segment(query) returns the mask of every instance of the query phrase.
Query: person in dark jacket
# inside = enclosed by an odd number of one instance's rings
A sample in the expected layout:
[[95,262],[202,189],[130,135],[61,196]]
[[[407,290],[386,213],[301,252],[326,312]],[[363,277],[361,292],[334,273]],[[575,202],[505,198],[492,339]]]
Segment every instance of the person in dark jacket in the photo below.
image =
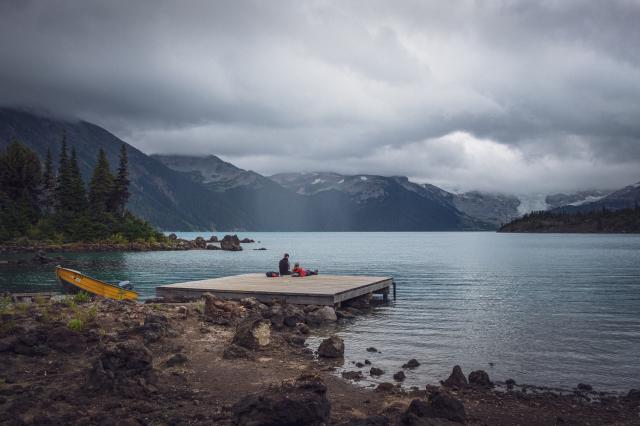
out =
[[285,253],[283,257],[279,262],[279,270],[280,276],[287,275],[291,275],[290,267],[289,262],[289,254]]

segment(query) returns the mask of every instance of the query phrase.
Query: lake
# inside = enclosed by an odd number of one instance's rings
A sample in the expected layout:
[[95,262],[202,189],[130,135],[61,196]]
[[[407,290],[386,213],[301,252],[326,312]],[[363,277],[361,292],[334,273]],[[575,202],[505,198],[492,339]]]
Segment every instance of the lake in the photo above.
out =
[[[446,378],[455,364],[460,364],[466,374],[475,369],[485,369],[492,379],[502,381],[512,377],[516,382],[569,389],[581,382],[592,384],[596,390],[624,391],[640,385],[640,236],[619,235],[444,233],[246,233],[238,236],[257,239],[260,243],[244,245],[244,252],[201,251],[128,253],[84,253],[64,254],[64,265],[104,280],[131,280],[144,297],[152,297],[156,285],[258,271],[277,270],[277,262],[285,251],[307,268],[319,269],[321,273],[391,275],[397,283],[397,300],[376,309],[373,313],[338,327],[337,331],[346,341],[346,368],[353,369],[352,362],[369,359],[388,373],[379,380],[386,381],[411,357],[423,363],[418,369],[408,372],[405,384],[422,386]],[[4,291],[49,291],[57,289],[52,265],[0,266],[0,288]],[[208,239],[211,233],[179,233],[180,237],[191,238],[201,235]],[[372,355],[364,350],[373,345],[382,353]],[[268,251],[253,251],[258,247],[266,247]]]

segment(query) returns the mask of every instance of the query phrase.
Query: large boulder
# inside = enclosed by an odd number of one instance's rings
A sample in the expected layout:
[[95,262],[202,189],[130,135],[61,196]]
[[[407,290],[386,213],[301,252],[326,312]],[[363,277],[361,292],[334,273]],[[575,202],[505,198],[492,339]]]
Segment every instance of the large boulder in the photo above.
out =
[[334,335],[322,341],[318,349],[318,356],[326,358],[344,358],[344,341],[339,337]]
[[101,348],[100,354],[93,364],[87,384],[89,390],[116,394],[131,398],[135,398],[155,391],[153,384],[157,380],[153,367],[153,359],[151,351],[138,341],[131,340],[115,344],[111,344]]
[[151,313],[145,317],[144,324],[140,329],[144,339],[145,344],[149,344],[158,341],[172,332],[168,318],[164,314]]
[[282,315],[283,313],[283,322],[285,326],[290,327],[296,327],[299,323],[303,323],[305,320],[305,314],[303,310],[299,307],[291,304],[283,305]]
[[271,341],[271,324],[270,320],[260,319],[250,319],[238,325],[235,332],[232,343],[250,350],[257,350],[265,347],[269,345]]
[[193,245],[197,248],[202,249],[206,249],[207,247],[207,243],[204,238],[199,236],[193,241]]
[[444,386],[452,388],[457,388],[461,389],[469,385],[467,379],[462,371],[460,366],[456,365],[453,369],[451,375],[445,380],[441,382]]
[[485,388],[490,388],[494,386],[490,379],[488,374],[483,370],[472,371],[469,375],[468,380],[469,384],[476,387]]
[[235,235],[225,235],[223,239],[220,241],[220,245],[222,250],[233,251],[241,251],[242,249],[239,238]]
[[227,325],[237,321],[237,320],[245,317],[247,313],[245,308],[241,303],[233,301],[221,299],[209,293],[205,293],[203,296],[204,302],[204,316],[207,321],[221,325]]
[[420,399],[414,399],[404,414],[401,419],[401,424],[408,425],[426,424],[417,420],[422,418],[433,419],[444,419],[455,422],[464,423],[466,416],[464,406],[462,402],[450,396],[443,393],[437,392],[430,397],[428,402]]
[[303,375],[292,383],[285,383],[278,388],[271,388],[264,391],[248,395],[243,398],[232,407],[232,424],[239,426],[293,426],[302,425],[319,426],[329,424],[331,409],[331,405],[327,397],[327,388],[320,377],[309,375]]
[[223,359],[243,359],[254,360],[255,356],[252,351],[236,344],[232,344],[225,348],[223,355]]
[[335,311],[333,307],[327,306],[323,306],[319,308],[309,312],[308,311],[305,317],[307,324],[316,326],[321,325],[325,323],[331,323],[337,321],[337,316]]

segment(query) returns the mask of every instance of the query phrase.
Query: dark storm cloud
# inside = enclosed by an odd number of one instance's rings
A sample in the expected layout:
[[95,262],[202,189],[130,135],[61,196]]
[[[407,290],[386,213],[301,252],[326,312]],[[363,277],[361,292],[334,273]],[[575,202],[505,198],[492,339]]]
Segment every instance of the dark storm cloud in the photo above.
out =
[[309,169],[329,169],[349,173],[402,174],[454,188],[517,191],[547,191],[594,187],[614,187],[640,180],[640,1],[450,1],[338,1],[237,1],[219,2],[197,1],[53,1],[7,1],[0,3],[0,100],[1,104],[37,107],[98,122],[147,152],[214,153],[263,173]]

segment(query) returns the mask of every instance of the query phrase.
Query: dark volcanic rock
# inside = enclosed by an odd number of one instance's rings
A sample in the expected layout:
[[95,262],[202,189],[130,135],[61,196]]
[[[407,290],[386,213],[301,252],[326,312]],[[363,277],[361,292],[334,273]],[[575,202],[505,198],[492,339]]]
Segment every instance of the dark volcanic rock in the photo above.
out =
[[344,355],[344,344],[343,340],[339,337],[334,335],[322,341],[318,349],[318,356],[326,358],[342,358]]
[[473,371],[469,374],[468,381],[469,384],[477,387],[481,387],[488,388],[493,387],[493,383],[490,380],[488,373],[482,370]]
[[294,384],[284,384],[278,388],[272,388],[265,391],[248,395],[243,398],[232,407],[232,424],[240,426],[283,426],[306,425],[319,426],[329,424],[331,408],[331,404],[327,398],[327,388],[320,378],[316,376],[305,375],[298,378]]
[[369,347],[365,350],[368,352],[372,352],[373,353],[378,352],[377,348],[373,347]]
[[50,331],[47,338],[47,343],[49,347],[67,353],[74,353],[82,351],[86,348],[86,340],[84,336],[63,326],[59,326]]
[[337,321],[337,316],[335,311],[333,307],[327,306],[323,306],[319,308],[308,312],[305,317],[307,324],[317,326],[326,323],[331,323]]
[[194,246],[197,248],[203,249],[207,248],[207,244],[203,237],[197,237],[193,242]]
[[168,335],[171,330],[168,319],[165,315],[152,313],[145,318],[144,324],[141,329],[145,344],[153,343]]
[[376,367],[372,367],[369,372],[371,376],[380,376],[386,373],[385,372],[385,371],[381,369]]
[[177,353],[170,357],[164,364],[167,367],[173,367],[179,365],[185,364],[189,360],[187,356],[181,353]]
[[409,369],[417,368],[421,364],[415,359],[410,359],[408,362],[402,365],[402,368]]
[[421,422],[416,422],[416,418],[431,418],[446,419],[451,421],[463,423],[466,417],[464,406],[461,401],[454,398],[443,393],[436,393],[430,397],[429,402],[418,399],[413,400],[401,419],[401,423],[406,425],[419,424]]
[[233,344],[231,344],[224,350],[223,355],[223,359],[243,359],[254,360],[255,356],[253,352],[243,347]]
[[340,424],[340,426],[387,426],[390,424],[388,418],[384,416],[378,415],[373,415],[363,418],[354,418]]
[[511,379],[507,379],[505,383],[508,389],[512,389],[516,384],[515,380]]
[[342,377],[346,379],[351,380],[357,381],[363,379],[364,377],[361,371],[345,371],[341,373]]
[[261,319],[250,319],[237,326],[232,343],[250,350],[256,350],[268,346],[271,340],[271,323],[269,320]]
[[392,390],[395,389],[395,385],[393,383],[387,382],[382,382],[384,383],[380,383],[376,388],[376,391],[387,392]]
[[577,388],[580,392],[581,391],[589,392],[593,390],[593,388],[591,385],[582,383],[577,384]]
[[453,369],[451,375],[445,380],[440,383],[445,386],[455,388],[463,388],[469,385],[467,379],[463,373],[460,366],[456,365]]
[[636,389],[631,389],[628,393],[625,398],[629,401],[634,402],[640,402],[640,390]]
[[295,347],[304,347],[306,339],[305,335],[299,334],[290,334],[286,339],[289,344]]
[[223,239],[220,242],[220,246],[222,250],[231,251],[241,251],[242,249],[239,238],[235,235],[225,235]]
[[404,372],[402,371],[397,371],[393,376],[394,380],[401,382],[405,380],[406,376]]
[[242,243],[255,243],[255,241],[253,239],[245,238],[240,241]]
[[218,242],[218,237],[214,235],[209,238],[209,242]]
[[153,392],[155,388],[151,385],[157,380],[152,366],[153,360],[152,353],[142,344],[133,340],[103,347],[91,370],[87,384],[88,389],[99,392],[118,393],[130,398],[135,398],[141,395]]

